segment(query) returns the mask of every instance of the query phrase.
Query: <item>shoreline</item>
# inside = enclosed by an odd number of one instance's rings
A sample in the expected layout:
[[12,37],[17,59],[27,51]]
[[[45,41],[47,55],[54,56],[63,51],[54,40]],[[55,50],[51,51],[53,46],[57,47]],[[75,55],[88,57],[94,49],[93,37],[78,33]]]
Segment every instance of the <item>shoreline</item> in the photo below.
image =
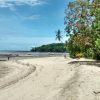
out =
[[68,57],[69,55],[69,53],[60,53],[46,52],[13,52],[15,53],[11,52],[3,52],[5,53],[0,53],[0,61],[14,60],[28,59],[35,58],[49,57],[61,57],[65,55]]

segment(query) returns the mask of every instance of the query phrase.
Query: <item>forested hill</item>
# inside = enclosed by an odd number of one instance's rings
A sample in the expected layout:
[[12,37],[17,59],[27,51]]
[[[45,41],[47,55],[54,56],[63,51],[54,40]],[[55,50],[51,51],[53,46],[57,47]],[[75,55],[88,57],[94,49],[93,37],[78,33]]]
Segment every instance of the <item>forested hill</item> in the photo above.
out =
[[64,45],[66,44],[62,43],[51,43],[53,44],[43,45],[39,47],[35,47],[30,50],[33,52],[67,52],[66,48],[64,48]]

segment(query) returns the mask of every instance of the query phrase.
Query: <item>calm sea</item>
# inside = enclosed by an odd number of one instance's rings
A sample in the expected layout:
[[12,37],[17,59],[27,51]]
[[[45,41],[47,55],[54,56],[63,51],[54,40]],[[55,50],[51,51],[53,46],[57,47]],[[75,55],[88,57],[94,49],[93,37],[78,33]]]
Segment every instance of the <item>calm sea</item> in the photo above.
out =
[[37,52],[23,51],[0,51],[0,60],[3,59],[7,59],[8,56],[10,56],[10,59],[23,59],[24,58],[25,59],[30,58],[43,57],[47,57],[60,56],[64,56],[66,54],[68,57],[68,53],[58,53],[44,52]]

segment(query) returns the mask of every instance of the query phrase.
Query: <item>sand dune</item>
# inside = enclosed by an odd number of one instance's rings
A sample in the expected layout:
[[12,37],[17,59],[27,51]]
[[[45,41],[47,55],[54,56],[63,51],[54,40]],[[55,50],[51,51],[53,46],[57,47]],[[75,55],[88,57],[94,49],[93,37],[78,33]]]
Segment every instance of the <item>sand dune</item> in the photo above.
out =
[[69,58],[65,59],[62,57],[45,57],[47,58],[42,58],[30,59],[15,61],[5,62],[5,66],[7,66],[12,69],[11,72],[12,73],[7,73],[7,75],[1,78],[0,79],[0,100],[100,100],[100,73],[99,62],[93,63],[90,61],[87,66],[87,63],[85,62],[81,62],[85,60],[81,58],[80,62],[82,63],[76,62],[80,60],[73,60]]

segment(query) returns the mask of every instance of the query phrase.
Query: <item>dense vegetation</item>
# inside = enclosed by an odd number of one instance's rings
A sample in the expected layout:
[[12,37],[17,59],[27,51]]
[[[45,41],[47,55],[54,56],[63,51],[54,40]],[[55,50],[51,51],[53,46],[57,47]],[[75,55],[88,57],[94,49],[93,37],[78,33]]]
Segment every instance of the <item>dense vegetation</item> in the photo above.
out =
[[35,47],[31,49],[33,50],[30,51],[35,52],[66,52],[66,48],[64,48],[64,44],[62,43],[52,43],[54,44],[43,45],[39,47]]
[[65,23],[66,29],[65,27],[66,34],[69,38],[67,42],[66,41],[67,45],[67,46],[69,50],[71,58],[72,57],[84,57],[96,59],[100,59],[100,0],[93,0],[95,1],[87,0],[76,0],[74,1],[69,3],[69,4],[65,11],[66,16],[65,17]]

